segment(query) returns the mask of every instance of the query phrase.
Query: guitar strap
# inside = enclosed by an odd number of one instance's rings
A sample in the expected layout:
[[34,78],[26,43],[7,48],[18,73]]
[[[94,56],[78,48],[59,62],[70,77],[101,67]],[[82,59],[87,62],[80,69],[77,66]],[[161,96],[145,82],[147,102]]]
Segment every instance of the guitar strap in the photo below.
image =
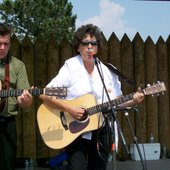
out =
[[9,73],[9,56],[7,56],[5,63],[5,79],[6,89],[9,89],[10,76]]
[[130,80],[119,71],[111,64],[109,63],[104,63],[109,69],[110,71],[115,73],[118,77],[126,82],[131,86],[134,87],[134,82],[133,82]]

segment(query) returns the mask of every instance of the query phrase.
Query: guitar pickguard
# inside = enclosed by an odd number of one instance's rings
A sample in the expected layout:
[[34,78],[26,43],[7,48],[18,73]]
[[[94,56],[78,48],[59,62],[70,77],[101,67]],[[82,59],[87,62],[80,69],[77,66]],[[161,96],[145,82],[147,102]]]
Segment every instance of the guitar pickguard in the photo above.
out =
[[89,123],[90,119],[86,119],[88,120],[82,122],[77,120],[73,121],[69,124],[69,128],[71,133],[77,133],[81,131],[87,127]]

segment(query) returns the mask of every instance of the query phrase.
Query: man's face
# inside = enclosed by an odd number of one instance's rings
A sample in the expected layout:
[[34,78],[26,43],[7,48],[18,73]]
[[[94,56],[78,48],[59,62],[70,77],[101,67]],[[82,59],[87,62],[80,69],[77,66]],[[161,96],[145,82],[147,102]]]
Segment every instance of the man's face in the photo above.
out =
[[0,59],[1,59],[5,58],[8,53],[10,46],[10,35],[3,35],[5,36],[0,35]]

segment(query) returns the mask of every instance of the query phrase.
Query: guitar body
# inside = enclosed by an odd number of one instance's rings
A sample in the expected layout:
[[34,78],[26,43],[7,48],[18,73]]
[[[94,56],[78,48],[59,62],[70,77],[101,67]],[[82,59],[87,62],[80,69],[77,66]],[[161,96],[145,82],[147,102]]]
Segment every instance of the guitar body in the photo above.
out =
[[[38,125],[42,136],[43,140],[48,147],[55,149],[59,149],[63,148],[68,145],[72,142],[79,136],[84,133],[87,132],[97,129],[102,126],[103,119],[101,115],[103,115],[101,113],[97,113],[92,115],[90,115],[84,120],[75,120],[69,113],[56,109],[50,107],[44,104],[42,104],[39,108],[37,114]],[[88,108],[96,105],[96,100],[94,96],[90,94],[87,94],[73,100],[62,100],[65,102],[70,105],[79,107],[84,108]]]
[[[63,100],[63,102],[65,102],[71,106],[79,107],[84,108],[86,109],[87,113],[86,119],[80,120],[76,120],[68,113],[61,110],[55,109],[48,106],[44,104],[40,105],[37,114],[38,125],[40,130],[41,135],[46,145],[51,148],[55,149],[59,149],[63,148],[68,145],[72,142],[79,136],[84,133],[87,132],[100,128],[103,122],[103,115],[100,113],[107,108],[110,108],[110,103],[108,102],[96,105],[96,101],[95,97],[91,94],[87,94],[73,100]],[[164,83],[165,82],[157,82],[157,84],[153,84],[151,87],[150,84],[147,88],[143,89],[143,94],[146,95],[159,95],[160,91],[161,93],[165,91],[166,91],[166,87]],[[124,103],[133,99],[134,92],[130,94],[126,95],[115,99],[111,101],[111,105],[116,107],[120,104]]]
[[[0,100],[0,113],[1,113],[5,110],[7,103],[7,98],[3,97],[1,97]],[[0,83],[0,90],[2,90],[6,89],[6,87],[5,82],[1,80]]]

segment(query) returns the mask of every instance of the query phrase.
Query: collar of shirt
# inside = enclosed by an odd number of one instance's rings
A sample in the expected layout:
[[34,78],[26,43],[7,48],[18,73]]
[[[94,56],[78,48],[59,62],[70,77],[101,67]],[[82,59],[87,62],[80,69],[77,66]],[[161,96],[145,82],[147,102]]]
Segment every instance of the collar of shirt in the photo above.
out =
[[[7,55],[5,58],[1,59],[0,58],[0,63],[1,65],[5,65],[8,61],[9,56]],[[9,60],[10,60],[10,59],[9,58]]]
[[3,59],[1,59],[0,62],[1,65],[5,65],[5,60]]

